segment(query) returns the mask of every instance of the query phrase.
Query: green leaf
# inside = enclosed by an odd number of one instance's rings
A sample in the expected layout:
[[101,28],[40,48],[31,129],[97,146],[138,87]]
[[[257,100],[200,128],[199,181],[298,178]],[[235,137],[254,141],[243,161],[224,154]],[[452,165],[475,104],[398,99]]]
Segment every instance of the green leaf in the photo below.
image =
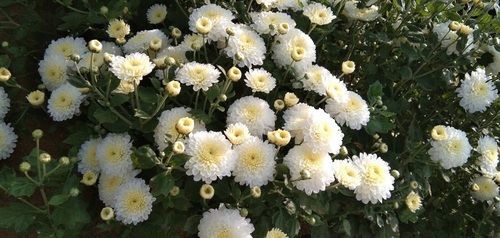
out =
[[351,236],[351,225],[349,221],[350,220],[344,219],[342,222],[342,228],[345,233],[349,236]]
[[378,80],[370,85],[367,94],[368,98],[370,102],[375,102],[377,97],[380,96],[381,98],[384,94],[383,91],[383,87],[381,83]]
[[29,228],[34,222],[36,218],[36,211],[28,205],[20,203],[13,203],[5,207],[0,207],[0,228],[9,229],[13,229],[16,233],[26,232]]
[[106,123],[112,123],[117,121],[118,119],[118,117],[109,110],[104,109],[100,108],[96,108],[98,109],[94,111],[93,115],[99,123],[103,124]]
[[9,57],[10,56],[3,54],[5,55],[0,55],[0,67],[4,67],[9,68],[11,61]]
[[146,169],[154,167],[155,165],[154,161],[156,161],[156,154],[148,145],[144,145],[137,149],[133,149],[133,151],[131,157],[135,167],[142,169]]
[[51,197],[48,203],[51,205],[56,206],[61,204],[68,200],[69,196],[66,194],[59,194]]
[[190,234],[196,234],[196,232],[198,229],[198,225],[202,217],[201,215],[192,215],[194,216],[190,216],[186,221],[183,230],[189,233]]
[[89,87],[89,82],[78,77],[69,77],[68,80],[69,83],[75,87],[80,88],[84,88]]
[[129,96],[128,96],[125,94],[115,94],[110,96],[110,105],[114,107],[114,106],[118,106],[121,105],[129,100]]
[[16,177],[11,183],[8,190],[9,194],[16,197],[29,196],[31,196],[34,192],[37,187],[34,183],[29,180],[29,179],[21,177]]
[[372,135],[376,133],[387,133],[394,128],[394,124],[390,122],[388,118],[380,116],[376,116],[372,118],[371,118],[366,127],[365,128],[368,134]]
[[175,185],[174,180],[171,174],[166,172],[163,172],[158,174],[151,179],[152,193],[156,196],[161,195],[168,196],[168,195],[170,191],[173,187]]
[[285,210],[281,209],[278,212],[273,215],[272,219],[275,226],[275,227],[279,228],[284,232],[290,237],[295,237],[297,236],[300,229],[300,224],[297,219],[289,214]]
[[72,230],[78,230],[82,228],[86,224],[90,222],[90,216],[86,210],[87,203],[78,198],[72,197],[67,200],[66,202],[61,205],[56,207],[51,215],[54,223],[57,225],[63,225],[67,231]]

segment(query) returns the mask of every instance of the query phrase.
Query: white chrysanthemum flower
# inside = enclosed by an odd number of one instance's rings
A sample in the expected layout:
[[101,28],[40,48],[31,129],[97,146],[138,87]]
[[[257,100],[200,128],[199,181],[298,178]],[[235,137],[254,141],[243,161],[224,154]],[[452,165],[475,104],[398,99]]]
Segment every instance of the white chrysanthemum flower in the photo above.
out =
[[238,61],[238,66],[242,67],[244,66],[251,67],[254,65],[262,65],[265,58],[266,51],[266,46],[264,40],[255,32],[246,25],[239,24],[231,28],[234,32],[234,35],[230,36],[227,41],[227,46],[224,50],[225,53],[234,60],[237,60],[237,54],[243,58],[241,61]]
[[156,199],[150,192],[149,186],[141,179],[134,178],[129,180],[118,188],[113,206],[116,212],[116,219],[126,224],[132,224],[136,225],[141,222],[147,220],[149,215],[151,212],[153,203]]
[[130,32],[130,26],[120,19],[112,19],[110,21],[106,31],[111,38],[121,39],[125,39],[125,36],[129,34]]
[[165,5],[161,4],[154,4],[147,10],[147,14],[146,14],[148,22],[151,24],[158,24],[164,21],[166,17],[167,13],[167,9]]
[[[286,68],[291,65],[295,71],[298,75],[302,76],[305,71],[312,63],[316,61],[316,47],[311,37],[295,27],[294,29],[289,30],[287,34],[276,36],[276,42],[272,49],[272,58],[277,65],[282,68]],[[297,48],[302,48],[304,51],[304,56],[299,62],[294,62],[292,56],[292,52]]]
[[349,99],[349,95],[347,87],[344,82],[337,78],[337,77],[333,76],[332,78],[327,78],[330,80],[327,80],[325,85],[326,91],[327,96],[328,96],[333,100],[339,103],[346,103]]
[[347,159],[343,160],[334,160],[333,163],[333,172],[335,177],[339,182],[341,184],[345,187],[349,188],[350,190],[354,190],[358,186],[361,184],[361,172],[357,166],[350,159]]
[[487,107],[491,105],[498,97],[498,92],[490,77],[486,75],[484,69],[478,68],[476,70],[471,72],[470,74],[466,73],[465,78],[461,83],[460,87],[456,91],[461,99],[460,104],[467,112],[472,113],[477,112],[481,112],[485,111]]
[[499,160],[499,148],[494,138],[488,136],[484,136],[479,139],[478,143],[477,150],[481,155],[478,160],[478,164],[483,172],[484,173],[491,175],[495,174],[497,171],[497,167]]
[[168,57],[172,57],[178,64],[182,63],[183,64],[188,62],[188,60],[186,56],[186,51],[187,51],[185,47],[179,45],[179,46],[165,48],[158,52],[156,57],[157,59],[161,59],[161,58],[165,59]]
[[315,108],[304,103],[298,103],[298,104],[286,110],[283,115],[283,118],[285,122],[283,129],[289,131],[292,137],[295,137],[295,143],[297,144],[303,141],[306,126],[308,125],[306,123],[314,112]]
[[332,99],[328,99],[325,107],[325,111],[329,113],[341,126],[345,124],[347,126],[352,129],[357,130],[361,129],[361,127],[367,125],[370,117],[370,114],[368,106],[365,100],[363,100],[361,96],[354,92],[348,90],[348,97],[347,101],[342,103]]
[[49,91],[53,91],[54,90],[66,82],[68,78],[68,67],[70,66],[70,62],[60,55],[53,54],[51,55],[46,55],[39,63],[38,71],[41,77],[41,79],[44,84]]
[[359,168],[362,177],[360,185],[355,188],[354,191],[357,200],[361,201],[365,204],[370,203],[375,204],[391,197],[391,192],[394,188],[394,177],[390,173],[390,168],[387,162],[383,160],[374,154],[361,153],[359,156],[353,156],[353,163]]
[[231,144],[221,132],[214,132],[200,131],[189,135],[186,144],[186,149],[185,153],[189,156],[189,160],[185,163],[186,173],[188,175],[192,175],[195,181],[201,180],[208,184],[225,176],[231,176],[231,172],[234,167],[236,161],[234,152],[231,148]]
[[409,210],[414,213],[422,207],[422,200],[420,196],[416,193],[413,191],[406,196],[405,201],[406,204]]
[[[459,36],[456,32],[449,29],[449,24],[452,22],[450,21],[446,22],[437,24],[434,24],[433,31],[437,36],[438,41],[442,42],[441,43],[441,48],[446,48],[447,52],[448,55],[455,54],[459,55],[459,51],[457,49],[457,45]],[[463,50],[463,53],[467,53],[474,48],[473,39],[473,34],[469,34],[467,37],[467,42],[464,44],[468,47]]]
[[322,4],[318,3],[312,3],[303,8],[303,14],[308,17],[311,22],[311,23],[319,25],[325,25],[331,23],[336,17],[330,8]]
[[213,27],[207,35],[208,39],[212,41],[217,41],[224,38],[228,36],[226,29],[233,25],[232,21],[235,17],[230,11],[219,6],[215,4],[207,4],[193,10],[193,11],[189,18],[189,29],[193,32],[197,32],[196,27],[196,23],[200,18],[204,17],[209,19],[212,23]]
[[274,130],[276,116],[273,111],[269,106],[267,102],[259,98],[251,96],[246,96],[236,100],[228,109],[227,114],[227,124],[242,123],[246,125],[252,135],[259,137],[268,132]]
[[75,38],[68,36],[69,37],[60,38],[56,40],[54,40],[50,43],[45,52],[44,57],[51,55],[56,55],[61,56],[64,58],[66,58],[74,54],[82,56],[87,50],[86,44],[83,38]]
[[91,57],[93,61],[92,63],[92,67],[97,67],[97,68],[101,67],[104,63],[104,53],[112,54],[114,56],[118,55],[122,55],[122,53],[121,48],[116,45],[115,43],[102,41],[104,42],[101,42],[102,46],[102,48],[101,52],[97,53],[88,52],[83,55],[78,63],[78,67],[81,68],[85,68],[90,69],[90,63]]
[[203,35],[199,34],[191,34],[185,36],[184,39],[179,46],[183,47],[186,51],[196,51],[200,49],[204,44],[204,40]]
[[357,8],[357,5],[359,1],[352,0],[345,2],[345,4],[342,13],[343,14],[347,17],[353,20],[369,21],[373,21],[381,15],[378,13],[378,7],[374,5],[371,6],[367,8],[363,8],[361,9]]
[[494,46],[488,46],[487,50],[493,57],[493,62],[489,64],[486,68],[486,72],[493,75],[498,75],[496,74],[500,73],[500,52],[496,50]]
[[117,191],[120,186],[136,176],[140,172],[137,170],[131,170],[126,172],[116,171],[106,171],[100,174],[98,183],[98,187],[99,199],[107,206],[113,206]]
[[217,209],[211,209],[208,211],[204,212],[202,217],[198,226],[198,237],[201,238],[223,238],[252,238],[251,234],[254,230],[254,226],[250,223],[250,219],[242,217],[237,209],[228,209],[222,205]]
[[497,184],[491,179],[487,177],[481,176],[481,177],[474,178],[473,183],[478,186],[479,189],[476,191],[472,191],[472,197],[480,201],[486,201],[494,199],[495,197],[499,195],[499,188]]
[[294,11],[298,11],[302,9],[304,5],[305,6],[306,6],[308,1],[306,0],[276,0],[272,6],[274,8],[276,8],[281,11],[290,9]]
[[224,133],[229,140],[233,145],[238,145],[243,143],[247,139],[250,137],[250,133],[247,126],[245,124],[239,123],[235,123],[233,124],[229,124],[224,132]]
[[277,1],[278,0],[256,0],[257,4],[261,4],[265,6],[266,8],[269,7]]
[[161,40],[162,44],[162,48],[167,46],[169,45],[169,41],[167,37],[162,31],[157,29],[152,29],[154,30],[147,30],[138,32],[136,35],[128,40],[123,47],[126,54],[128,54],[136,52],[143,52],[148,49],[151,41],[155,39],[157,40]]
[[276,149],[273,145],[256,137],[252,136],[246,140],[241,144],[234,147],[234,150],[236,154],[236,162],[234,170],[233,169],[234,180],[242,185],[248,185],[249,187],[262,186],[266,185],[270,181],[274,180],[275,163]]
[[327,69],[321,66],[316,65],[312,65],[306,69],[304,77],[302,80],[304,89],[309,91],[313,91],[323,96],[327,95],[332,96],[333,99],[339,102],[343,102],[347,101],[348,97],[348,91],[346,85],[336,77],[330,73]]
[[[168,110],[164,110],[158,119],[159,122],[154,131],[154,136],[155,142],[158,146],[158,150],[161,151],[168,147],[169,143],[174,143],[177,138],[178,140],[179,134],[176,129],[176,125],[179,119],[186,117],[191,117],[193,116],[189,113],[191,109],[182,107],[177,107]],[[205,127],[202,122],[198,120],[194,120],[194,127],[193,132],[201,131],[205,131]]]
[[48,101],[48,111],[54,121],[63,121],[72,118],[76,114],[80,112],[79,108],[85,96],[75,87],[68,83],[65,83],[53,91]]
[[338,154],[339,151],[342,144],[342,140],[344,136],[340,128],[335,121],[322,109],[315,109],[310,116],[308,120],[305,121],[304,136],[304,144],[310,147],[315,151],[320,151],[329,153]]
[[441,164],[444,169],[448,169],[461,166],[466,163],[471,153],[472,147],[469,143],[465,132],[459,130],[452,127],[446,127],[445,130],[446,130],[447,138],[443,140],[435,140],[431,141],[432,148],[428,152],[432,160]]
[[269,12],[251,12],[250,14],[253,23],[251,27],[260,34],[269,34],[274,35],[278,34],[278,26],[281,24],[287,24],[290,30],[296,27],[296,22],[292,19],[290,15],[280,12],[273,12],[267,11]]
[[119,171],[124,172],[132,170],[133,167],[131,158],[132,148],[131,137],[127,134],[120,134],[110,133],[105,137],[97,147],[96,152],[96,156],[99,162],[102,171],[107,172]]
[[272,76],[273,75],[264,69],[250,69],[249,71],[245,73],[245,80],[246,85],[252,89],[252,92],[261,92],[268,93],[275,88],[276,84],[276,79]]
[[91,171],[95,173],[95,174],[99,174],[100,170],[99,162],[96,155],[97,146],[101,143],[101,139],[89,139],[82,144],[78,152],[77,157],[79,161],[78,166],[78,171],[83,174],[84,173],[88,171]]
[[176,75],[176,80],[180,82],[189,86],[193,86],[193,91],[198,91],[201,89],[206,92],[213,84],[218,82],[218,79],[220,75],[220,71],[216,69],[213,65],[209,64],[205,64],[194,62],[189,62],[177,70]]
[[3,87],[0,87],[0,120],[3,120],[8,112],[10,107],[10,100],[7,93],[6,92]]
[[272,229],[266,233],[266,237],[264,238],[289,238],[287,234],[282,231],[278,228],[274,228]]
[[[299,180],[292,183],[296,188],[303,191],[309,195],[325,190],[328,185],[335,181],[335,178],[333,172],[333,162],[327,152],[317,152],[308,146],[302,145],[298,145],[289,150],[288,154],[283,158],[283,162],[290,170],[291,180]],[[301,180],[303,171],[308,171],[310,174],[310,178]]]
[[16,145],[17,140],[18,136],[14,133],[14,128],[4,122],[0,122],[0,160],[6,159],[10,157],[10,156],[13,152]]
[[146,75],[152,72],[155,66],[150,60],[150,59],[146,54],[142,53],[132,53],[124,57],[120,56],[115,56],[112,61],[110,65],[110,71],[118,78],[125,81],[131,81],[135,80],[137,83]]

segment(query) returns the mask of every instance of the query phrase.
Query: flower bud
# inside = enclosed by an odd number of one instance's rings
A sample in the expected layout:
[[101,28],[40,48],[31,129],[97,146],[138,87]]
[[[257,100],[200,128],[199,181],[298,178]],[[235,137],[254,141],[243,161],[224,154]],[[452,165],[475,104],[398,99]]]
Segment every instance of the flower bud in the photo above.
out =
[[295,105],[299,102],[299,98],[293,93],[289,92],[287,92],[284,97],[284,101],[286,106],[289,107],[291,107]]
[[122,45],[126,43],[126,39],[124,38],[116,38],[115,42],[119,45]]
[[102,48],[102,44],[97,40],[94,39],[94,40],[89,41],[88,45],[88,49],[92,52],[94,53],[98,53],[101,52]]
[[194,128],[194,121],[192,118],[186,117],[182,117],[184,118],[179,119],[176,125],[176,129],[178,133],[185,135],[186,135],[192,132]]
[[157,51],[161,49],[162,45],[162,40],[159,38],[153,38],[149,43],[149,49],[151,49],[153,51]]
[[306,217],[306,222],[311,225],[315,225],[316,221],[317,220],[313,217]]
[[296,62],[297,62],[303,59],[305,55],[305,49],[302,47],[294,47],[291,54],[292,59]]
[[178,195],[180,192],[180,188],[177,186],[173,186],[171,190],[169,192],[170,195],[174,197]]
[[45,93],[39,90],[37,90],[30,92],[26,97],[26,98],[31,105],[35,107],[39,106],[43,104],[45,100]]
[[174,80],[169,82],[168,82],[166,86],[165,85],[165,89],[169,96],[175,96],[179,95],[181,90],[181,86],[179,82]]
[[234,36],[235,34],[234,30],[230,27],[226,28],[226,33],[230,36]]
[[419,185],[417,181],[411,181],[410,183],[410,187],[413,189],[417,189]]
[[239,68],[235,67],[232,67],[228,70],[227,75],[228,73],[228,77],[231,81],[236,82],[240,80],[242,76],[241,70]]
[[109,9],[105,6],[101,6],[100,8],[100,12],[102,15],[106,15],[108,13]]
[[28,162],[22,162],[19,166],[19,170],[24,173],[28,172],[29,170],[30,172],[31,166]]
[[201,186],[200,191],[200,195],[203,199],[207,199],[208,200],[212,198],[213,198],[215,191],[213,187],[209,184],[205,184]]
[[235,54],[235,59],[238,61],[242,61],[246,58],[245,57],[242,53],[238,52]]
[[387,153],[388,149],[388,145],[384,143],[381,143],[379,147],[379,151],[382,153]]
[[245,208],[241,208],[239,212],[240,216],[245,217],[248,215],[248,210]]
[[60,165],[65,166],[69,165],[70,163],[70,159],[68,157],[64,156],[60,158],[59,161]]
[[300,172],[301,178],[302,180],[306,180],[311,178],[311,175],[309,170],[305,169]]
[[[289,132],[285,130],[278,129],[278,130],[271,132],[273,139],[271,142],[279,146],[285,146],[290,142],[291,138],[291,136]],[[269,133],[268,136],[269,138]]]
[[341,154],[339,155],[346,156],[349,154],[348,150],[345,146],[341,146],[340,151],[339,153]]
[[373,138],[373,139],[377,140],[380,139],[379,133],[378,135],[377,133],[372,136]]
[[174,59],[176,58],[170,57],[166,57],[165,60],[165,64],[168,66],[174,65],[178,62]]
[[279,99],[278,99],[274,101],[274,107],[276,111],[282,111],[280,110],[284,109],[285,105],[285,102],[283,100]]
[[165,69],[168,66],[165,63],[165,58],[156,58],[152,60],[156,67],[157,68],[161,70]]
[[295,214],[296,210],[296,206],[295,205],[292,201],[288,201],[286,204],[286,208],[289,214]]
[[51,160],[51,156],[47,153],[41,153],[38,158],[40,162],[41,162],[45,164],[49,163]]
[[398,202],[394,202],[393,204],[393,208],[396,209],[400,208],[399,207],[399,203]]
[[32,133],[33,138],[36,139],[40,139],[43,135],[43,131],[40,129],[35,129]]
[[400,177],[400,175],[399,171],[394,169],[394,170],[391,171],[391,175],[395,178],[396,178],[396,179]]
[[460,23],[456,21],[452,21],[448,26],[450,30],[454,31],[458,31],[460,29],[461,25]]
[[477,183],[473,183],[475,184],[472,184],[471,189],[472,191],[476,191],[475,192],[480,190],[480,188],[478,184]]
[[176,141],[175,143],[174,141],[173,148],[173,152],[176,154],[180,154],[184,153],[185,149],[185,146],[183,142],[181,141]]
[[80,194],[80,190],[78,188],[74,187],[70,189],[69,194],[70,197],[76,197]]
[[355,70],[355,63],[352,61],[344,61],[342,64],[342,72],[347,75],[353,73]]
[[80,182],[88,186],[91,186],[95,184],[97,180],[97,176],[94,172],[90,171],[86,171],[83,175],[82,180]]
[[466,36],[472,33],[474,30],[470,27],[464,24],[461,24],[461,26],[458,32],[460,34],[464,36]]
[[255,198],[260,198],[261,194],[261,188],[257,186],[253,187],[252,187],[250,192],[252,197]]
[[196,22],[196,29],[198,33],[204,34],[204,35],[209,33],[211,30],[213,26],[212,21],[209,19],[205,17],[200,17]]
[[102,220],[107,221],[108,221],[114,218],[114,210],[110,207],[105,207],[101,210],[100,215]]
[[9,42],[5,41],[3,41],[1,45],[1,46],[5,48],[9,46]]
[[110,63],[112,62],[114,55],[106,52],[104,52],[103,57],[104,61],[109,64]]
[[174,38],[180,38],[182,35],[182,33],[180,29],[176,27],[174,27],[173,29],[172,27],[171,34]]
[[221,102],[225,102],[227,99],[227,95],[226,94],[222,94],[218,96],[218,98]]
[[8,81],[11,77],[11,73],[7,68],[3,67],[1,67],[0,70],[0,82],[4,82]]
[[438,140],[443,140],[447,139],[448,136],[446,132],[446,127],[442,125],[438,125],[434,127],[431,132],[431,137],[435,140],[440,141]]
[[284,34],[288,33],[289,29],[289,24],[287,23],[282,23],[278,25],[278,33],[283,35]]
[[71,54],[70,56],[70,60],[71,60],[78,63],[81,59],[80,55],[76,54]]

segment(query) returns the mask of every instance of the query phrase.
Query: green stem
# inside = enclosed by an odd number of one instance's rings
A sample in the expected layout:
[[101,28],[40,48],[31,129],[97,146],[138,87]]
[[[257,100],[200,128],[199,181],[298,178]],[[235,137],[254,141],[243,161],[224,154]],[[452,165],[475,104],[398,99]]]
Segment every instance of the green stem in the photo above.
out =
[[[43,210],[35,206],[35,205],[24,199],[19,197],[14,197],[18,200],[29,206],[38,212],[43,213],[45,213],[45,210]],[[9,194],[6,188],[1,185],[0,186],[0,187],[5,193],[9,195]]]
[[73,11],[83,14],[88,14],[88,12],[81,10],[78,9],[71,6],[67,4],[66,4],[60,0],[55,0],[56,2],[65,7]]
[[162,109],[160,108],[163,108],[165,102],[168,97],[168,94],[165,94],[162,98],[160,102],[155,109],[154,113],[152,114],[150,118],[145,121],[144,120],[144,124],[145,124],[154,118],[157,113]]
[[201,89],[196,92],[195,103],[194,109],[195,109],[196,111],[198,102],[200,91]]

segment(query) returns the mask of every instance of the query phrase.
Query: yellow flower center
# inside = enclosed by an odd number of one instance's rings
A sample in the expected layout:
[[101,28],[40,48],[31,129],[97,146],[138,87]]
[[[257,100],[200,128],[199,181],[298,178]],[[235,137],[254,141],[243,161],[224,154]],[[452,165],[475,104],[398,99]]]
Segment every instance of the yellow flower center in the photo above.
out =
[[472,89],[473,93],[477,96],[484,96],[486,95],[488,91],[488,87],[487,87],[486,83],[482,82],[479,82],[475,84]]
[[221,162],[226,151],[224,150],[223,146],[214,141],[207,141],[200,146],[201,149],[198,155],[201,160],[201,162],[207,165],[218,164]]
[[383,181],[385,177],[384,174],[383,168],[379,165],[374,163],[368,165],[364,174],[364,178],[367,183],[374,184],[378,184]]
[[243,152],[241,156],[244,166],[249,170],[254,171],[262,167],[263,167],[264,161],[264,156],[261,152],[259,148],[252,148],[248,150]]
[[232,237],[228,229],[224,228],[220,229],[222,230],[219,230],[216,237],[219,238],[230,238]]
[[109,162],[116,163],[120,161],[122,159],[123,153],[119,147],[115,145],[112,145],[107,148],[105,153],[106,157],[105,159],[109,161]]
[[447,148],[448,152],[453,153],[457,153],[461,150],[462,146],[462,144],[460,140],[456,139],[449,141]]
[[252,122],[258,119],[259,115],[259,111],[260,111],[258,107],[253,105],[249,105],[243,109],[243,115],[247,121]]
[[68,95],[64,93],[63,93],[55,100],[54,105],[55,107],[59,109],[64,109],[71,105],[73,102],[73,98]]
[[137,213],[143,211],[146,207],[147,206],[146,202],[144,198],[144,194],[143,194],[139,191],[129,191],[125,196],[124,201],[125,209],[130,213]]
[[332,130],[328,123],[324,121],[324,122],[319,123],[315,123],[312,127],[312,135],[315,139],[319,141],[323,141],[327,140],[331,137],[332,133]]

